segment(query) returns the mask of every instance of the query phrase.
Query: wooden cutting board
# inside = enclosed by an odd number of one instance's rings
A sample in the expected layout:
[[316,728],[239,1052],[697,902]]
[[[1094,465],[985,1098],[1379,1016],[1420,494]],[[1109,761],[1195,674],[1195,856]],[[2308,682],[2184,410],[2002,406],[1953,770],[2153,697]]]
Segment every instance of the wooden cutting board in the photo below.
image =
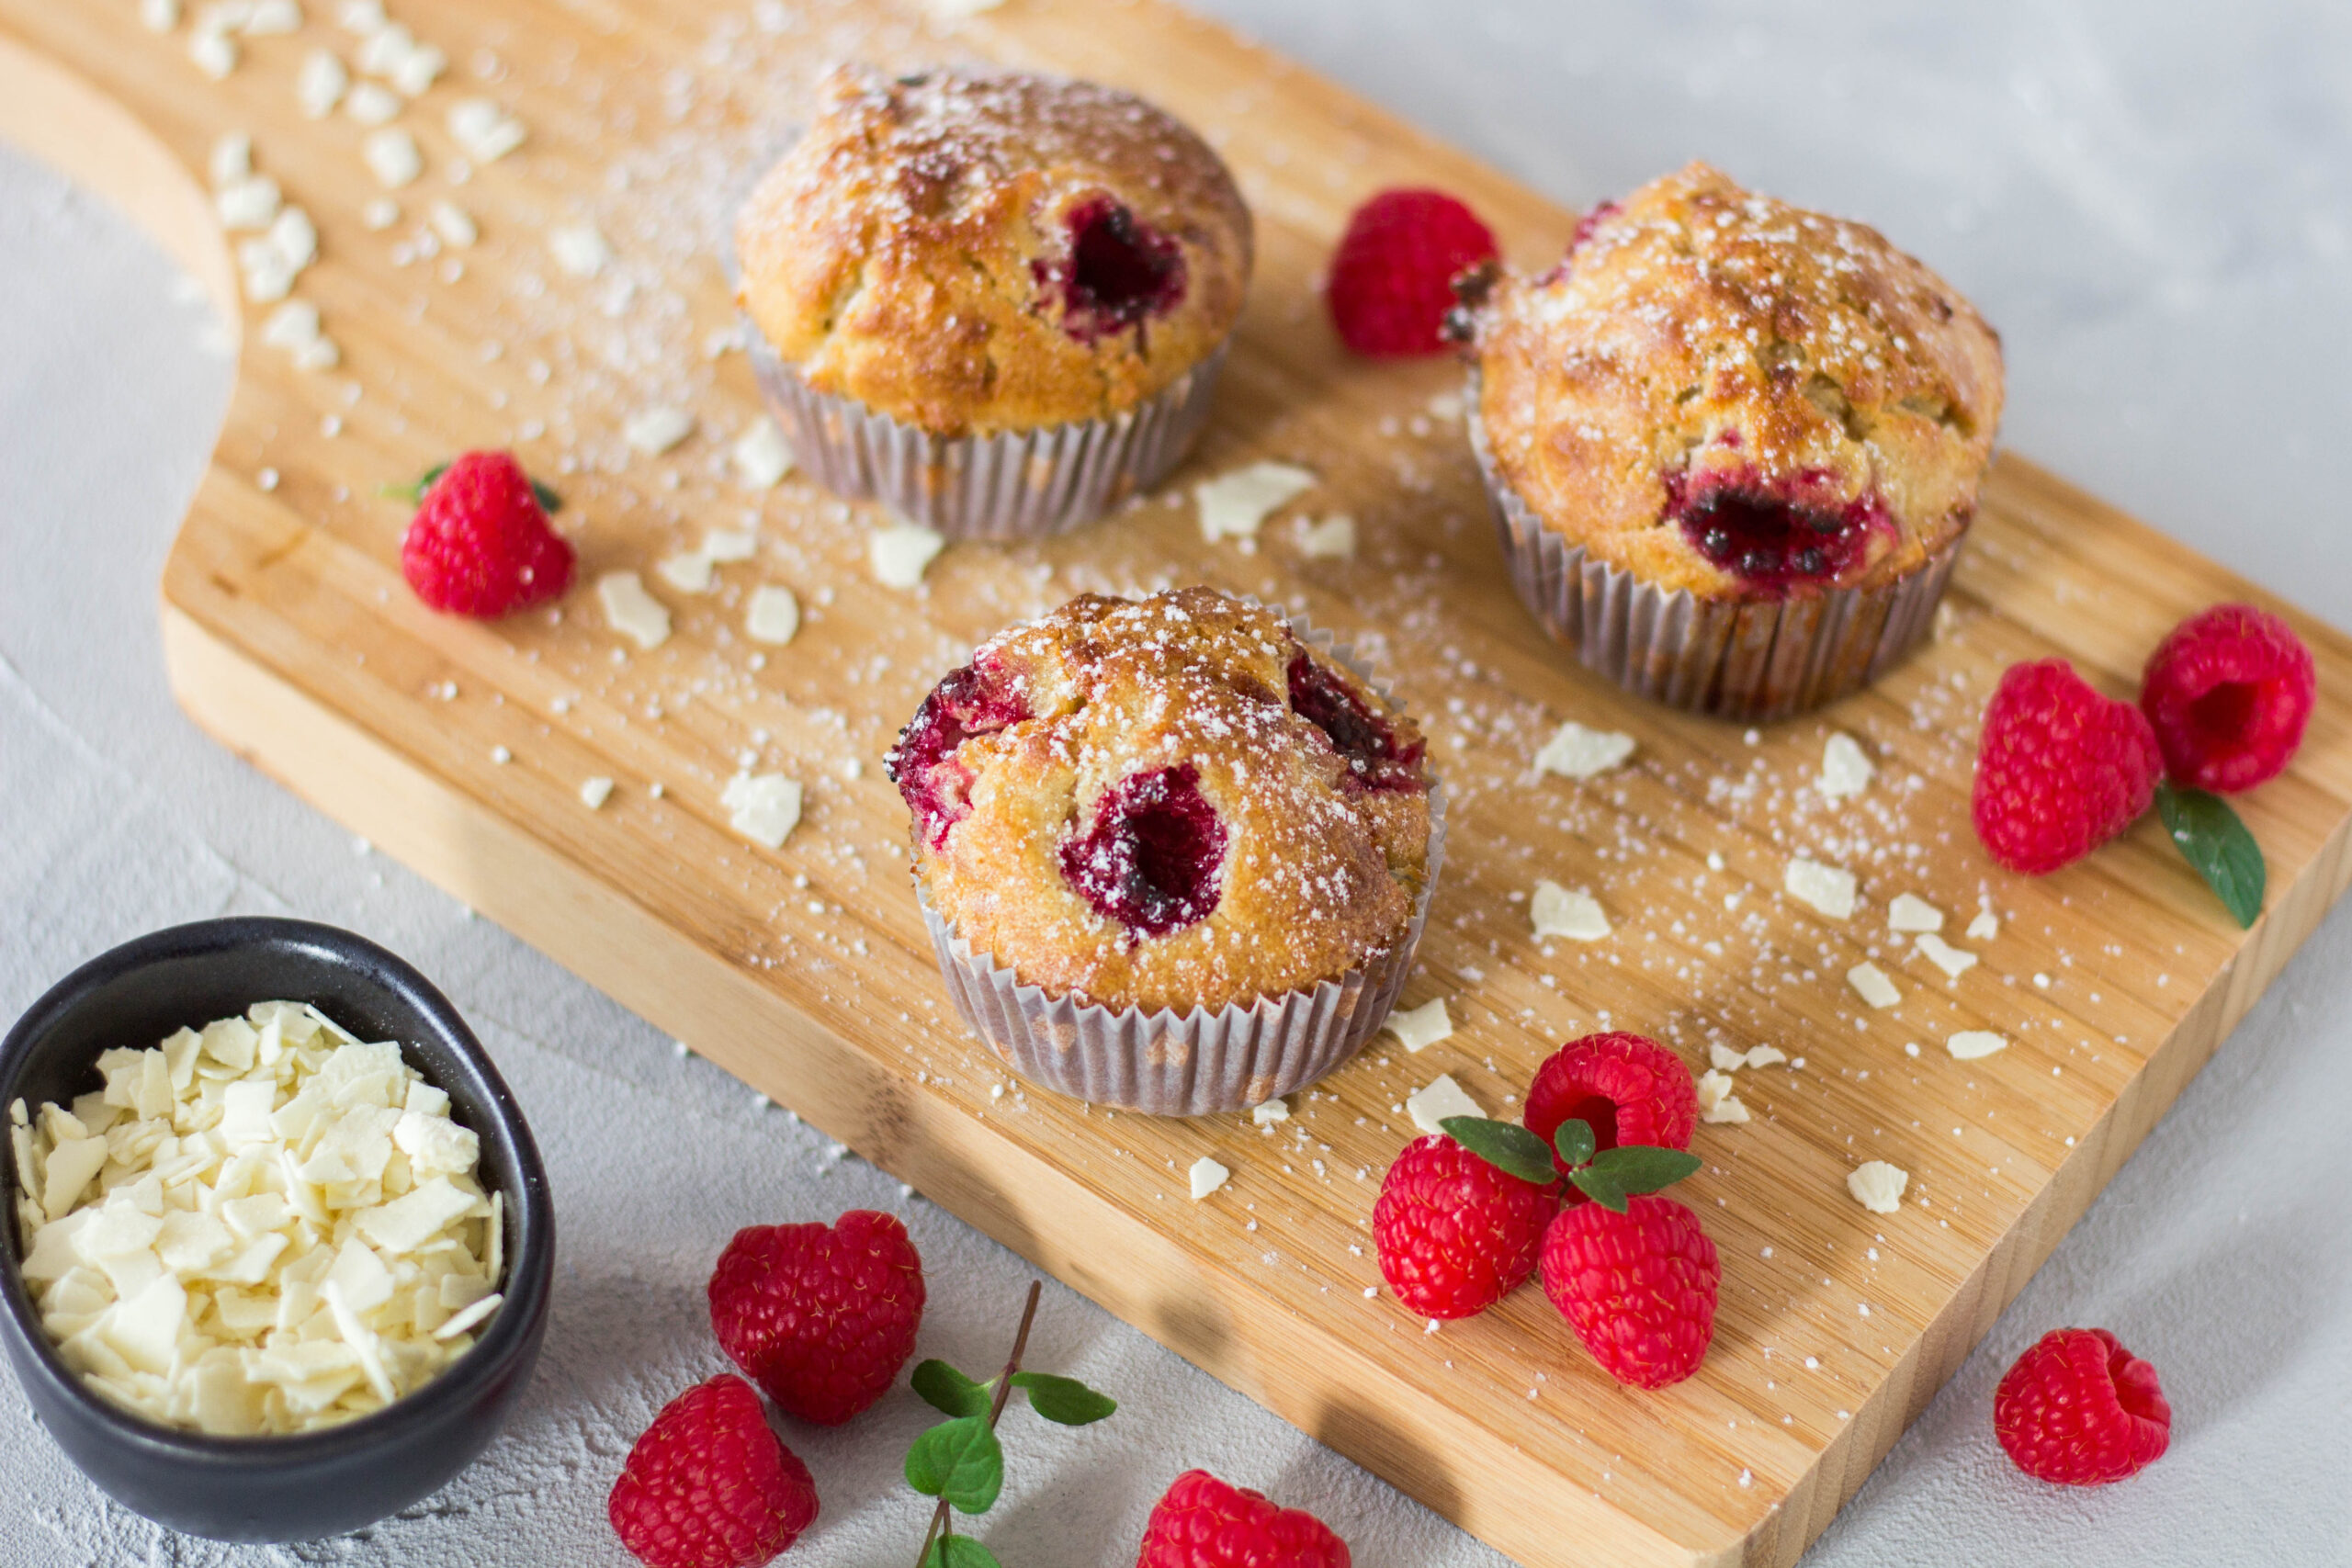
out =
[[[394,14],[455,64],[404,116],[427,164],[390,228],[369,230],[361,127],[297,109],[295,69],[311,48],[356,52],[319,0],[299,37],[254,37],[218,83],[120,0],[0,0],[1,130],[118,198],[246,326],[237,391],[164,580],[164,643],[176,692],[199,722],[268,773],[757,1087],[1214,1373],[1528,1564],[1791,1562],[1853,1492],[2344,888],[2352,766],[2352,644],[2302,615],[2324,698],[2296,768],[2243,802],[2271,865],[2269,912],[2239,932],[2151,820],[2080,866],[2039,883],[2003,874],[1977,849],[1965,815],[1975,714],[2007,662],[2061,653],[2117,694],[2183,615],[2257,590],[2015,457],[2000,460],[1936,642],[1870,694],[1759,734],[1648,708],[1569,669],[1511,598],[1441,363],[1372,367],[1337,350],[1315,284],[1348,209],[1377,186],[1430,182],[1466,196],[1526,265],[1556,255],[1572,216],[1292,65],[1156,0],[1017,0],[959,26],[846,0],[780,0],[745,15],[675,0],[395,0]],[[1453,798],[1450,856],[1408,1003],[1448,998],[1455,1035],[1412,1055],[1388,1038],[1261,1132],[1242,1116],[1156,1122],[1028,1092],[957,1027],[933,967],[901,859],[906,819],[879,759],[927,686],[988,633],[1085,589],[1136,590],[1193,580],[1294,604],[1373,653],[1430,728]],[[721,266],[728,211],[789,130],[820,61],[979,57],[1051,67],[1137,87],[1224,149],[1260,219],[1261,266],[1210,434],[1177,485],[1116,521],[1038,549],[953,549],[917,594],[881,588],[865,565],[872,517],[794,481],[754,493],[729,477],[727,446],[758,412]],[[1366,1224],[1382,1170],[1412,1132],[1401,1101],[1442,1070],[1500,1115],[1559,1041],[1606,1022],[1664,1037],[1702,1070],[1713,1043],[1803,1058],[1736,1075],[1752,1122],[1699,1130],[1706,1169],[1687,1187],[1725,1259],[1722,1315],[1702,1372],[1661,1394],[1623,1390],[1600,1376],[1535,1289],[1434,1334],[1380,1292]],[[376,494],[463,446],[511,445],[566,494],[583,575],[636,568],[673,611],[677,635],[650,654],[619,642],[584,589],[548,613],[481,626],[424,611],[395,566],[405,508]],[[345,359],[313,373],[261,342],[200,186],[213,139],[235,128],[321,231],[322,260],[299,280]],[[1323,482],[1250,550],[1201,542],[1186,484],[1261,456],[1304,462]],[[808,814],[779,853],[731,833],[719,791],[744,761],[807,782]],[[1639,738],[1630,764],[1587,784],[1531,773],[1533,750],[1566,718]],[[465,96],[492,96],[528,128],[523,149],[458,180],[445,111]],[[1591,946],[1532,941],[1524,898],[1539,876],[1593,890],[1616,931]],[[1889,900],[1909,891],[1935,903],[1978,964],[1951,982],[1887,930]],[[707,595],[671,592],[654,564],[747,519],[763,544]],[[1797,853],[1858,872],[1861,911],[1829,921],[1781,892]],[[757,583],[789,584],[809,612],[797,640],[759,659],[741,623]],[[1831,731],[1860,739],[1879,772],[1858,800],[1826,802],[1815,784]],[[690,410],[698,433],[658,459],[632,453],[621,427],[650,407]],[[1899,1214],[1865,1213],[1844,1178],[1871,1157],[1912,1173]],[[592,280],[554,264],[549,231],[589,222],[615,254]],[[1352,560],[1306,559],[1298,521],[1347,512],[1360,525]],[[1866,956],[1894,976],[1903,1005],[1875,1013],[1841,979]],[[480,243],[435,250],[422,220],[439,199],[468,210]],[[1954,1061],[1941,1043],[1959,1029],[1995,1029],[2015,1043],[1989,1059]],[[1184,1173],[1204,1153],[1232,1168],[1227,1187],[1194,1203]],[[592,774],[618,782],[600,811],[578,796]],[[1981,907],[2001,922],[1990,941],[1961,936]]]

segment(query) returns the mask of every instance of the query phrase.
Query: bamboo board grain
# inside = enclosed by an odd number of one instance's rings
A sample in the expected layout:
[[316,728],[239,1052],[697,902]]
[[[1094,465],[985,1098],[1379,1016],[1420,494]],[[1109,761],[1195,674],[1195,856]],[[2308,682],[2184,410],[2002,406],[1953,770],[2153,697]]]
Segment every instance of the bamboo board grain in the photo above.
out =
[[[880,6],[769,4],[715,12],[687,0],[413,0],[393,14],[457,63],[408,113],[430,169],[378,233],[354,125],[295,107],[292,72],[306,49],[356,42],[313,14],[299,37],[248,39],[244,62],[214,84],[124,1],[0,0],[0,132],[53,159],[131,209],[250,328],[199,190],[207,149],[222,130],[254,132],[260,165],[313,214],[323,257],[296,291],[323,311],[342,367],[306,375],[249,332],[227,421],[163,587],[164,643],[175,691],[213,734],[314,803],[812,1122],[1296,1424],[1529,1564],[1790,1562],[1919,1411],[2352,877],[2352,643],[2296,615],[2321,662],[2322,707],[2291,773],[2249,797],[2245,812],[2270,857],[2270,905],[2238,933],[2149,822],[2089,862],[2041,883],[1999,873],[1965,820],[1974,714],[2003,665],[2064,653],[2113,691],[2182,615],[2255,589],[2014,457],[1998,464],[1937,642],[1872,693],[1759,735],[1673,716],[1566,670],[1510,594],[1457,424],[1430,400],[1459,382],[1449,366],[1365,367],[1329,340],[1312,282],[1349,207],[1372,188],[1431,182],[1464,193],[1525,263],[1555,254],[1566,213],[1283,62],[1157,1],[1016,0],[957,28]],[[925,688],[976,639],[1080,590],[1204,580],[1302,607],[1368,649],[1430,725],[1453,799],[1449,863],[1408,1003],[1444,995],[1457,1028],[1419,1056],[1386,1040],[1261,1134],[1238,1116],[1184,1122],[1117,1116],[1023,1090],[954,1025],[905,883],[902,815],[879,755]],[[1230,159],[1260,219],[1261,274],[1203,452],[1162,499],[1080,536],[1016,553],[949,552],[919,597],[879,588],[863,567],[868,518],[794,481],[763,496],[725,474],[726,442],[756,411],[741,355],[706,351],[732,323],[718,249],[726,211],[765,159],[820,59],[983,56],[1129,85],[1192,120]],[[1535,1063],[1562,1038],[1608,1021],[1672,1041],[1702,1068],[1711,1044],[1772,1044],[1805,1059],[1739,1073],[1748,1125],[1702,1127],[1690,1189],[1726,1262],[1722,1318],[1702,1373],[1664,1394],[1610,1384],[1533,1291],[1429,1337],[1374,1286],[1365,1224],[1380,1170],[1411,1131],[1396,1107],[1439,1070],[1507,1114]],[[403,511],[373,492],[464,446],[513,445],[568,493],[584,577],[616,567],[645,572],[679,631],[655,653],[621,653],[584,592],[560,614],[481,627],[426,614],[405,593],[393,551]],[[1307,561],[1289,518],[1253,552],[1202,544],[1181,484],[1260,455],[1303,460],[1324,478],[1301,514],[1350,512],[1364,545],[1351,562]],[[780,853],[744,843],[717,803],[746,754],[809,784],[808,818]],[[1582,785],[1528,776],[1529,757],[1555,725],[1624,728],[1641,748],[1624,771]],[[651,575],[706,529],[757,518],[758,560],[707,597],[673,593]],[[447,103],[481,93],[528,125],[530,141],[458,184],[442,123]],[[1523,897],[1538,875],[1594,889],[1617,925],[1593,947],[1527,938]],[[1921,894],[1951,917],[1946,933],[1983,961],[1949,984],[1885,930],[1895,894]],[[1796,853],[1850,865],[1865,908],[1850,923],[1825,921],[1779,891]],[[810,611],[800,636],[754,666],[740,608],[756,582],[792,585]],[[1809,784],[1831,728],[1862,739],[1881,773],[1860,800],[1825,803]],[[689,408],[701,431],[658,459],[634,456],[619,432],[653,404]],[[1845,1174],[1872,1156],[1913,1173],[1898,1215],[1877,1217],[1847,1195]],[[616,258],[592,281],[549,260],[551,228],[594,220]],[[460,201],[480,221],[477,247],[435,254],[420,217],[433,199]],[[1842,985],[1865,955],[1894,974],[1904,1006],[1872,1014]],[[1997,1028],[2016,1042],[1998,1056],[1952,1061],[1939,1043],[1953,1030]],[[1207,1152],[1234,1169],[1225,1191],[1194,1204],[1183,1171]],[[1981,902],[2002,918],[1981,942],[1957,935]],[[602,811],[576,794],[582,778],[619,782]]]

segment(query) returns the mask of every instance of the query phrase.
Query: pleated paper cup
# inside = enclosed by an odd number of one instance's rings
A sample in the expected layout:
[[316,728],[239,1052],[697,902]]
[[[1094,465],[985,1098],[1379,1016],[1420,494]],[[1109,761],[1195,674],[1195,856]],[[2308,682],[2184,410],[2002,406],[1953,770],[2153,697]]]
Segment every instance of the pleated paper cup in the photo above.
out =
[[1966,536],[1966,529],[1900,580],[1876,586],[1796,593],[1779,601],[1746,602],[1702,598],[1684,589],[1669,592],[1601,559],[1544,523],[1498,470],[1485,438],[1473,374],[1469,429],[1515,590],[1533,616],[1584,665],[1634,693],[1676,708],[1739,722],[1765,722],[1810,711],[1867,686],[1887,672],[1928,636]]
[[1157,484],[1185,457],[1204,423],[1227,347],[1224,344],[1159,393],[1116,416],[983,436],[940,437],[851,400],[813,390],[752,329],[750,355],[757,379],[802,468],[839,496],[876,502],[902,519],[924,525],[950,539],[1008,542],[1046,537],[1088,524]]
[[[1013,969],[973,949],[918,885],[918,898],[946,985],[960,1016],[1015,1073],[1030,1082],[1087,1102],[1164,1116],[1190,1116],[1241,1111],[1313,1084],[1348,1062],[1376,1032],[1398,999],[1412,964],[1442,868],[1445,833],[1443,784],[1432,776],[1430,784],[1430,828],[1426,874],[1405,935],[1359,967],[1314,987],[1212,1010],[1114,1010],[1022,981]],[[1332,640],[1294,618],[1292,629],[1369,682],[1370,674]]]

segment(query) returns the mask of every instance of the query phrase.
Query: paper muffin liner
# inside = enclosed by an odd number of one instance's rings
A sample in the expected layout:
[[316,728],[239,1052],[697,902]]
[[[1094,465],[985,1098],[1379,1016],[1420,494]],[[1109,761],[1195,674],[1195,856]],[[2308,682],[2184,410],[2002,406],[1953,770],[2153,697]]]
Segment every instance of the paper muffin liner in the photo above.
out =
[[749,352],[758,381],[802,468],[840,496],[877,502],[901,518],[929,526],[951,540],[1012,541],[1041,538],[1083,525],[1156,484],[1184,457],[1203,428],[1229,344],[1224,343],[1160,392],[1116,416],[984,436],[942,437],[906,424],[855,400],[813,390],[773,352],[753,328]]
[[1966,528],[1907,575],[1874,588],[1845,588],[1759,603],[1702,599],[1685,589],[1668,592],[1598,558],[1544,523],[1496,468],[1483,432],[1475,373],[1470,385],[1470,433],[1514,586],[1528,610],[1585,665],[1634,693],[1676,708],[1743,723],[1778,720],[1816,708],[1874,682],[1926,637],[1965,538]]
[[[1022,981],[1012,968],[974,951],[918,884],[919,903],[950,994],[960,1016],[1015,1073],[1034,1084],[1092,1103],[1169,1117],[1240,1111],[1309,1086],[1345,1064],[1372,1038],[1396,1005],[1413,962],[1442,869],[1445,834],[1443,784],[1431,774],[1429,794],[1430,826],[1425,875],[1405,935],[1365,964],[1316,986],[1214,1010],[1114,1010]],[[1389,694],[1345,649],[1294,616],[1292,631]]]

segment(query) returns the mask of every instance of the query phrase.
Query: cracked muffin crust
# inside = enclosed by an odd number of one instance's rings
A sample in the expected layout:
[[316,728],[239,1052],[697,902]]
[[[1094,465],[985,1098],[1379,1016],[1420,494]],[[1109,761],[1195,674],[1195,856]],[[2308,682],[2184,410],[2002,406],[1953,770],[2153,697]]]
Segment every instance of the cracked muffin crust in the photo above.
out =
[[1281,615],[1200,587],[1134,601],[1083,594],[1049,615],[991,638],[926,698],[890,757],[891,774],[911,808],[915,874],[936,909],[972,945],[1030,983],[1108,1008],[1209,1009],[1311,987],[1359,967],[1405,937],[1430,864],[1430,811],[1422,734],[1404,714],[1344,667],[1299,641]]
[[737,221],[741,304],[779,356],[815,391],[850,399],[937,436],[982,435],[1116,416],[1169,387],[1225,341],[1241,310],[1252,260],[1252,221],[1223,163],[1192,130],[1139,97],[1105,86],[1041,75],[944,69],[899,77],[845,67],[827,78],[815,123],[758,186]]
[[1971,521],[2003,403],[1998,336],[1951,286],[1871,229],[1746,192],[1718,170],[1696,162],[1586,216],[1561,264],[1542,277],[1500,276],[1468,315],[1483,432],[1496,472],[1550,530],[1661,590],[1713,600],[1774,601],[1821,589],[1878,587],[1917,571]]

